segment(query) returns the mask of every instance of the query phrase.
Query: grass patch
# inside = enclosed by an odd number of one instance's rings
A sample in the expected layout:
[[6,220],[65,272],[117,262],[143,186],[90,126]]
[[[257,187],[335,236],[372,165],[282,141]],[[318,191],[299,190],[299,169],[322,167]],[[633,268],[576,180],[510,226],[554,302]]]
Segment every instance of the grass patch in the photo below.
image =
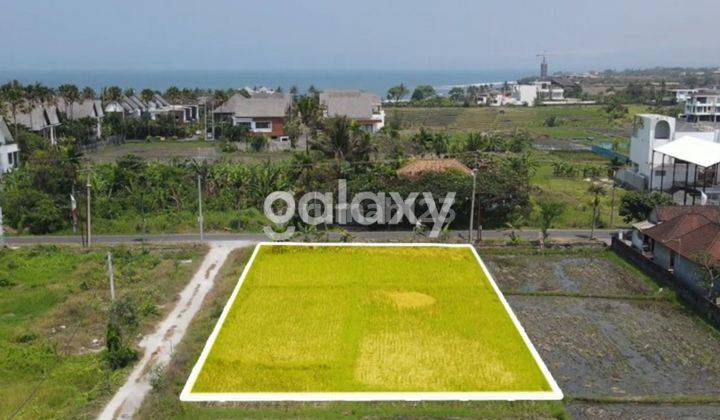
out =
[[260,247],[253,265],[237,295],[192,389],[192,393],[293,392],[530,392],[551,391],[550,386],[485,274],[469,248],[267,246]]
[[222,269],[215,286],[208,295],[204,305],[191,324],[183,341],[177,346],[175,355],[169,365],[157,375],[153,390],[145,401],[138,414],[138,418],[306,418],[336,418],[340,417],[357,418],[437,418],[442,417],[465,418],[567,418],[563,401],[523,402],[423,402],[418,403],[396,402],[356,403],[327,402],[319,403],[244,403],[224,404],[188,403],[180,402],[178,397],[196,360],[219,317],[224,304],[230,296],[251,253],[252,249],[240,249],[230,255]]
[[[105,262],[107,248],[97,247],[92,250],[55,246],[36,246],[17,249],[0,248],[0,279],[6,280],[0,290],[0,369],[0,417],[8,418],[21,407],[19,418],[91,418],[123,381],[129,370],[108,371],[103,358],[107,313],[110,303]],[[177,293],[185,284],[205,253],[203,246],[177,246],[113,247],[117,297],[131,300],[137,309],[138,323],[137,333],[147,332],[169,310]]]

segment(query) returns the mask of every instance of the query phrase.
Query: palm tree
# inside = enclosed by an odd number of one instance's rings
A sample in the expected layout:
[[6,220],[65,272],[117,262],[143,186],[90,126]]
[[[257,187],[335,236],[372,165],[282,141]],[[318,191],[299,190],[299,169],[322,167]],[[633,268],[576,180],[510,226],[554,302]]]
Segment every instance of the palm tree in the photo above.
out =
[[94,100],[96,97],[96,93],[94,89],[90,87],[85,87],[82,91],[81,97],[85,100]]
[[146,103],[150,102],[154,97],[155,93],[153,90],[149,89],[143,89],[140,94],[140,98]]
[[548,231],[554,220],[562,214],[564,210],[564,206],[561,202],[547,201],[541,201],[539,204],[539,214],[541,234],[541,239],[540,244],[541,248],[545,246],[545,242],[549,236]]
[[371,144],[370,135],[344,116],[337,116],[326,119],[322,134],[317,140],[312,143],[327,156],[340,160],[343,159],[351,162],[364,161],[368,159],[371,149]]
[[315,137],[322,124],[323,114],[323,109],[319,102],[317,97],[305,95],[301,97],[293,103],[289,110],[289,128],[296,127],[298,132],[297,135],[303,137],[306,148],[306,153],[309,152],[309,145],[311,136]]
[[596,183],[592,183],[589,187],[587,191],[592,195],[592,199],[591,203],[593,208],[593,213],[591,229],[590,235],[590,239],[594,239],[594,231],[599,218],[600,198],[606,194],[605,188],[600,184]]
[[73,112],[75,103],[79,100],[80,94],[79,90],[76,85],[70,84],[64,84],[58,87],[58,91],[59,95],[63,98],[66,104],[69,108],[69,118],[73,120]]
[[399,102],[402,98],[408,94],[409,92],[408,88],[402,83],[401,84],[390,88],[387,95],[388,99],[392,99],[395,103]]
[[5,84],[0,87],[0,96],[3,102],[8,104],[10,109],[9,110],[12,116],[14,127],[14,136],[17,142],[18,134],[17,112],[22,112],[23,107],[25,104],[25,96],[23,86],[16,80],[14,80]]

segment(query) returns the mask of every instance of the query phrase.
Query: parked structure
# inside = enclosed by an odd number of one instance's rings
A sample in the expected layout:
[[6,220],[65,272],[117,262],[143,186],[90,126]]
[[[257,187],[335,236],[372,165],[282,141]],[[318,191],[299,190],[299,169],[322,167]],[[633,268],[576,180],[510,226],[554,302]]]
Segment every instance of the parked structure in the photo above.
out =
[[708,275],[706,267],[720,265],[720,209],[716,206],[663,206],[655,209],[648,220],[635,225],[632,236],[632,246],[640,252],[651,256],[653,263],[665,270],[671,271],[674,277],[694,291],[704,296],[718,296],[720,292],[720,284],[716,284],[712,294],[709,288]]
[[15,118],[11,123],[21,125],[32,131],[39,133],[49,140],[51,145],[57,144],[55,129],[61,124],[57,112],[57,107],[54,105],[36,105],[28,112],[20,112],[16,113]]
[[325,114],[327,117],[344,116],[358,123],[365,130],[371,133],[377,132],[384,127],[385,121],[385,113],[382,107],[382,102],[379,96],[370,93],[359,91],[326,91],[321,93],[319,99],[321,104],[325,109]]
[[70,120],[78,120],[86,118],[90,118],[96,121],[95,136],[98,138],[102,137],[102,120],[105,114],[100,100],[89,99],[85,99],[80,102],[77,101],[69,105],[64,99],[59,99],[57,103],[58,111]]
[[718,164],[720,164],[720,131],[715,127],[684,123],[671,117],[653,114],[638,114],[635,119],[630,147],[631,168],[618,172],[618,179],[625,184],[642,191],[657,190],[674,194],[679,191],[683,192],[683,203],[687,204],[688,193],[694,201],[699,197],[712,201],[720,198],[720,190],[717,186],[718,182]]
[[3,118],[0,115],[0,174],[6,173],[11,170],[19,166],[19,148]]
[[213,111],[218,119],[226,118],[230,120],[234,126],[244,125],[251,133],[268,135],[270,138],[289,143],[289,138],[283,129],[292,98],[284,93],[257,93],[247,97],[240,93],[236,93],[226,102]]
[[684,116],[686,121],[691,122],[718,122],[720,119],[720,91],[700,89],[689,93],[685,101],[684,110]]

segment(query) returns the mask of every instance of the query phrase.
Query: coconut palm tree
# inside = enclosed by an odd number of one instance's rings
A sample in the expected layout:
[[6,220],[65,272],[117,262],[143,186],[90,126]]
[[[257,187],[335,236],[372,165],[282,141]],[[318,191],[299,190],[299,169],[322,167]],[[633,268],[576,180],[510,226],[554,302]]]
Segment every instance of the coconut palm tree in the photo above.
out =
[[371,144],[370,135],[344,116],[335,116],[327,119],[325,123],[321,134],[318,139],[313,142],[314,146],[321,151],[327,156],[337,159],[342,159],[352,162],[364,161],[368,159],[371,149]]
[[66,104],[69,108],[69,118],[73,120],[74,112],[73,113],[75,103],[79,100],[80,96],[79,90],[76,85],[70,84],[64,84],[58,87],[58,91],[59,95],[63,98]]
[[294,127],[297,131],[297,136],[302,136],[306,147],[306,152],[309,152],[309,146],[311,137],[315,137],[322,124],[323,114],[323,109],[319,102],[318,97],[306,95],[301,97],[293,103],[289,110],[289,127],[292,131]]
[[10,114],[11,114],[14,126],[14,136],[17,141],[18,135],[18,127],[17,116],[18,112],[22,112],[25,104],[25,94],[23,86],[16,80],[14,80],[5,84],[0,87],[0,97],[4,103],[8,105]]
[[153,90],[149,89],[143,89],[140,93],[140,97],[143,102],[147,103],[151,101],[154,97],[155,93]]
[[94,89],[90,87],[85,87],[82,91],[81,95],[82,99],[87,100],[94,100],[96,97],[96,93]]

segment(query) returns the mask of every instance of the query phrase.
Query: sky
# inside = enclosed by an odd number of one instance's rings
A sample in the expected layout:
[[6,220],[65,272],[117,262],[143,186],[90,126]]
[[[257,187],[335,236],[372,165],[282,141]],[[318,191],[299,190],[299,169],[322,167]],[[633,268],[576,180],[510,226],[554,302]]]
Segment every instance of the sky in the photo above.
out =
[[717,18],[720,14],[720,0],[548,0],[541,2],[530,0],[369,0],[357,1],[335,0],[143,0],[0,0],[0,70],[343,70],[348,69],[425,70],[529,69],[537,67],[539,51],[550,52],[551,71],[563,70],[572,71],[636,68],[660,66],[720,66],[720,50],[716,41]]

